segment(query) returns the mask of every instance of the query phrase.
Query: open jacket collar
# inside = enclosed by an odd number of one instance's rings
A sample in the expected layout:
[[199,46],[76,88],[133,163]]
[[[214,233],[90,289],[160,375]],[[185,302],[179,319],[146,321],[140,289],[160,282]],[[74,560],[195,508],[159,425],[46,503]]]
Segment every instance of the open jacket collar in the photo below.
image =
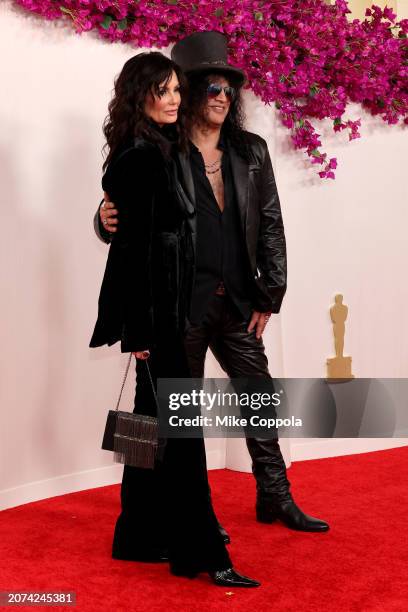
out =
[[[220,144],[220,149],[227,150],[230,157],[232,177],[235,189],[241,224],[245,234],[246,221],[249,198],[249,174],[248,163],[238,154],[225,137],[221,133]],[[196,198],[193,177],[190,162],[190,158],[189,153],[179,152],[179,159],[183,176],[185,190],[194,208],[196,209]],[[195,218],[193,224],[195,226]]]

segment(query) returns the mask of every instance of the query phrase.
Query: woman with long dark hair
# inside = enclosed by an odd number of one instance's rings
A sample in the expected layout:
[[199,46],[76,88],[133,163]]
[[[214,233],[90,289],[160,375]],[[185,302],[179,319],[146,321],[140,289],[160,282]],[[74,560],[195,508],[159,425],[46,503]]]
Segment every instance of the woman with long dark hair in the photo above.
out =
[[[185,317],[189,299],[191,254],[187,218],[193,211],[176,196],[173,156],[186,145],[182,106],[183,76],[178,66],[160,53],[140,53],[127,61],[115,82],[115,91],[104,126],[108,154],[104,166],[103,187],[120,212],[121,222],[111,244],[99,299],[98,317],[90,346],[112,345],[120,340],[122,352],[131,352],[137,357],[137,381],[135,412],[156,415],[156,409],[145,361],[148,357],[153,379],[190,376],[183,340]],[[116,523],[112,554],[115,559],[147,561],[169,560],[172,574],[193,577],[201,572],[208,572],[216,584],[231,586],[259,586],[257,582],[234,572],[210,501],[203,439],[167,439],[162,459],[150,470],[125,465],[121,491],[122,511]]]

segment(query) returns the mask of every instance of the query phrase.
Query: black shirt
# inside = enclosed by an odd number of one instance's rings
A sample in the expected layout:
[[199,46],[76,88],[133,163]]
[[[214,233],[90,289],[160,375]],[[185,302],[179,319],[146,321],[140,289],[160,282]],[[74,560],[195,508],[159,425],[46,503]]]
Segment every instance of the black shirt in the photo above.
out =
[[202,155],[197,147],[191,142],[190,159],[195,191],[197,219],[196,256],[196,270],[190,317],[191,323],[197,325],[201,323],[206,313],[209,301],[220,281],[224,283],[227,293],[237,307],[244,319],[249,319],[253,309],[250,298],[250,266],[237,205],[228,145],[221,135],[218,147],[222,152],[222,164],[221,169],[224,186],[224,211],[220,210],[212,188],[206,174]]

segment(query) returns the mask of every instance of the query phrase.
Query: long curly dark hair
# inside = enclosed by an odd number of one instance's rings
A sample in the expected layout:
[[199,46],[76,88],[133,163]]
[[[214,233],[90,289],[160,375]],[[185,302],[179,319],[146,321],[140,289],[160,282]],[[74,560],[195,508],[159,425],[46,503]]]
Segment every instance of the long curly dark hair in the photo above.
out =
[[188,91],[187,102],[188,114],[186,124],[189,132],[193,125],[202,123],[204,116],[205,118],[204,109],[208,101],[207,92],[208,84],[216,77],[223,76],[231,86],[235,88],[236,93],[235,97],[231,102],[229,111],[222,128],[223,133],[228,139],[236,151],[246,160],[249,158],[249,153],[247,141],[244,130],[245,116],[242,99],[242,84],[231,74],[212,71],[192,73],[187,75]]
[[106,142],[103,148],[103,153],[108,147],[108,153],[103,166],[104,171],[116,150],[128,140],[135,137],[140,136],[158,145],[165,156],[169,155],[170,149],[169,142],[155,127],[153,121],[143,112],[147,94],[159,95],[160,86],[169,82],[174,71],[180,83],[181,103],[178,114],[178,119],[174,131],[176,140],[181,149],[185,149],[187,145],[184,102],[186,86],[186,80],[181,70],[177,64],[159,52],[144,52],[134,56],[126,61],[119,75],[115,78],[114,87],[114,94],[108,106],[108,114],[103,123],[103,132],[106,138]]

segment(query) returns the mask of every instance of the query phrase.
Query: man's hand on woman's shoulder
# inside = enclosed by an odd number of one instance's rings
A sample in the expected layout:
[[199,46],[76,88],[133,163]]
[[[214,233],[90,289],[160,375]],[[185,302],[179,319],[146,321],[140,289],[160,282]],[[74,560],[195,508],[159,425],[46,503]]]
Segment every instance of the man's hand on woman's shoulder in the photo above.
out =
[[110,202],[108,194],[104,191],[104,200],[99,208],[99,212],[100,218],[104,228],[108,231],[113,233],[117,231],[118,217],[118,211],[115,206],[112,202]]
[[150,351],[149,350],[145,350],[143,351],[133,352],[132,354],[137,358],[135,359],[140,359],[144,360],[148,359],[150,355]]

